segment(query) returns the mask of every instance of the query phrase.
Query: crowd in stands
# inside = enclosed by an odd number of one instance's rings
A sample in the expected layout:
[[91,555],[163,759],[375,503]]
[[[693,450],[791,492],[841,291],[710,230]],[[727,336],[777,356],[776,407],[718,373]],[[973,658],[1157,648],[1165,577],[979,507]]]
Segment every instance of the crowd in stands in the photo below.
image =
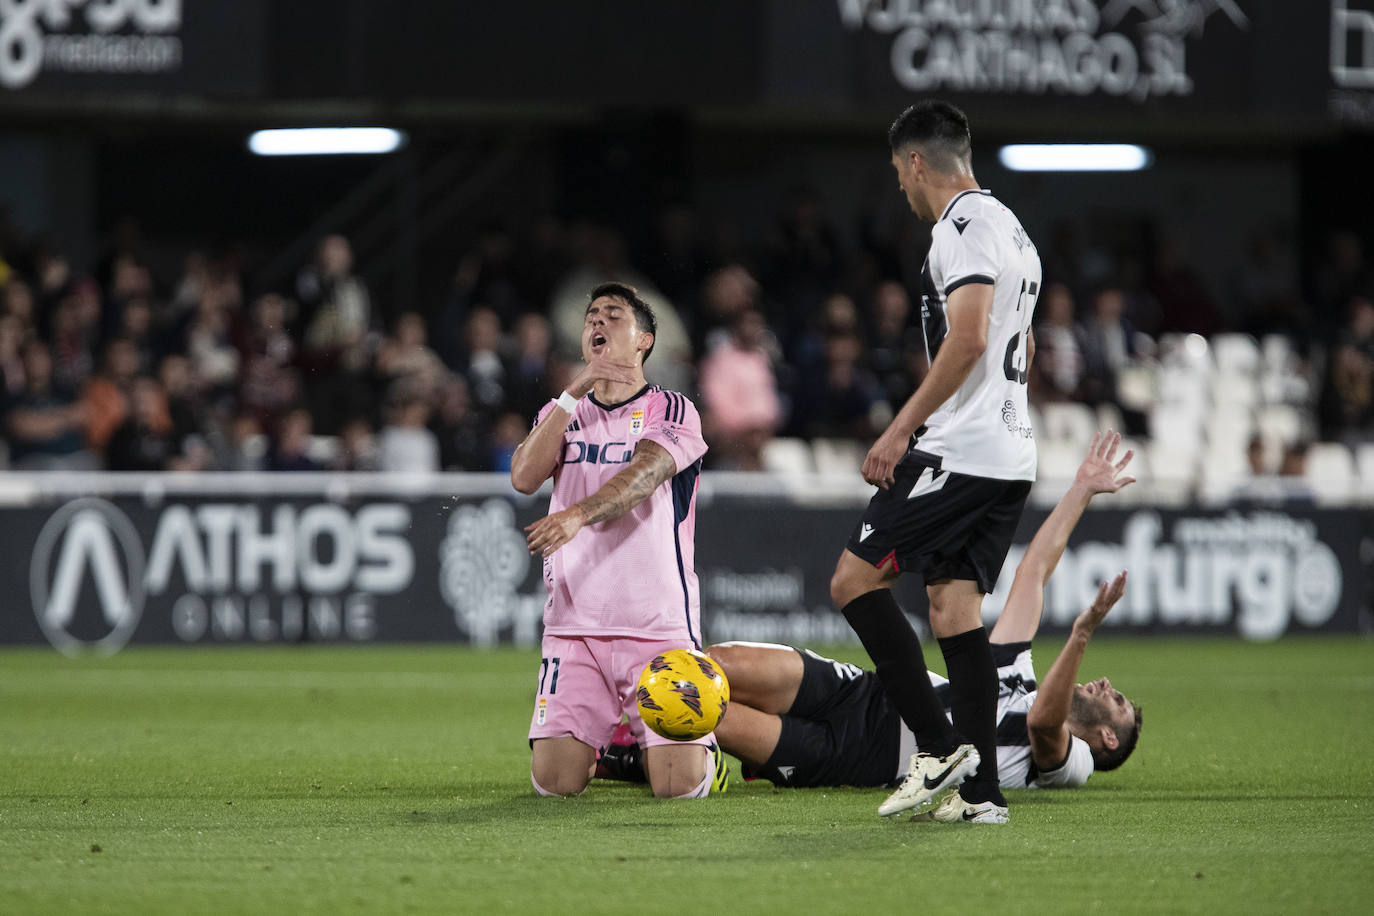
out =
[[[925,229],[913,220],[869,217],[847,245],[808,193],[788,202],[770,234],[754,243],[711,229],[690,206],[669,207],[636,245],[609,225],[544,216],[509,226],[489,225],[459,248],[449,288],[411,312],[377,300],[345,237],[327,236],[287,289],[253,289],[233,257],[188,249],[177,276],[156,276],[133,241],[114,246],[97,265],[74,265],[59,247],[0,230],[0,374],[3,422],[0,456],[12,469],[503,471],[532,418],[575,372],[586,292],[607,278],[632,283],[658,309],[659,334],[647,371],[650,380],[689,393],[700,407],[714,469],[772,468],[775,443],[865,442],[876,434],[919,383],[926,368],[918,290]],[[1257,233],[1238,277],[1203,277],[1179,245],[1143,229],[1137,242],[1106,249],[1059,226],[1040,245],[1046,278],[1037,309],[1030,398],[1041,412],[1057,404],[1084,405],[1143,442],[1163,439],[1172,365],[1184,365],[1206,341],[1249,334],[1260,362],[1233,373],[1212,356],[1213,402],[1293,408],[1298,426],[1273,437],[1259,421],[1245,425],[1233,459],[1260,475],[1300,466],[1308,441],[1337,441],[1356,447],[1374,442],[1374,268],[1357,234],[1333,232],[1326,253],[1303,278],[1278,233]],[[1255,396],[1228,394],[1223,379],[1248,378]]]

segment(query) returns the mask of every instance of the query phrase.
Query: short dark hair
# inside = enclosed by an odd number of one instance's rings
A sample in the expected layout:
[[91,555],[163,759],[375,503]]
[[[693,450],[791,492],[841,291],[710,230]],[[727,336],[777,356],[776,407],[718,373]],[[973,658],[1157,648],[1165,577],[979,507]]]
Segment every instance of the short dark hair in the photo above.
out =
[[1128,729],[1113,727],[1119,742],[1115,749],[1104,748],[1093,752],[1095,771],[1109,771],[1120,767],[1132,753],[1137,745],[1142,723],[1142,712],[1139,704],[1132,702],[1133,723]]
[[[656,318],[651,307],[640,295],[637,289],[629,284],[613,281],[600,284],[591,291],[588,302],[588,308],[596,299],[607,296],[618,298],[624,301],[634,311],[636,327],[641,331],[654,335],[656,342]],[[653,342],[644,353],[641,363],[646,362],[654,347]]]
[[966,115],[953,104],[937,100],[924,100],[909,107],[894,121],[888,131],[889,144],[893,154],[914,145],[918,147],[921,154],[936,170],[944,172],[957,172],[960,165],[968,165],[971,154],[971,133]]

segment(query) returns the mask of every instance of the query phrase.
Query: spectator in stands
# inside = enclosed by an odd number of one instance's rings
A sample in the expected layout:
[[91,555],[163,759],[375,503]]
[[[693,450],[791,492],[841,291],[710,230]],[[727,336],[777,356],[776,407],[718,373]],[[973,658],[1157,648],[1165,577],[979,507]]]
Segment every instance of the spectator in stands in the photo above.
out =
[[11,398],[23,391],[25,378],[21,353],[23,338],[22,326],[16,316],[0,313],[0,409]]
[[158,376],[172,428],[173,439],[180,454],[204,468],[212,464],[210,426],[189,361],[186,357],[174,353],[163,358],[158,368]]
[[118,326],[114,335],[130,341],[136,351],[139,374],[150,374],[156,369],[157,350],[152,331],[152,326],[154,310],[151,301],[145,297],[136,297],[124,302]]
[[57,384],[79,391],[95,369],[95,356],[100,337],[101,302],[98,288],[93,281],[85,280],[77,284],[73,290],[58,301],[51,314],[51,325],[48,335],[52,350],[54,380]]
[[797,400],[799,410],[805,404],[804,434],[811,438],[821,437],[871,439],[890,418],[890,406],[883,398],[882,389],[876,378],[859,364],[863,346],[856,333],[839,331],[826,337],[824,371],[810,384],[803,378],[803,389],[806,393]]
[[1051,283],[1046,287],[1037,310],[1038,321],[1034,330],[1035,356],[1031,364],[1030,382],[1033,401],[1060,401],[1077,399],[1084,374],[1084,330],[1075,323],[1073,296],[1064,283]]
[[700,365],[700,388],[702,395],[702,423],[704,435],[711,446],[714,467],[736,470],[762,470],[762,449],[782,424],[783,409],[773,368],[778,348],[760,313],[751,306],[732,315],[729,337],[719,342],[707,355]]
[[1353,445],[1374,440],[1374,300],[1357,295],[1347,305],[1347,321],[1331,350],[1327,383],[1324,387],[1321,407],[1323,436]]
[[428,387],[416,379],[402,379],[394,384],[388,399],[385,424],[379,433],[378,456],[381,471],[398,473],[433,473],[440,469],[439,446],[437,437],[427,426],[431,412]]
[[494,416],[505,402],[506,368],[503,355],[504,345],[500,320],[495,310],[483,305],[471,310],[467,319],[464,336],[465,352],[459,363],[460,369],[467,381],[474,406],[487,416]]
[[388,387],[403,379],[413,381],[415,385],[427,392],[435,391],[446,371],[443,363],[427,343],[428,331],[423,318],[418,312],[408,311],[398,316],[391,336],[384,339],[378,347],[375,370]]
[[285,414],[278,425],[277,433],[270,452],[266,469],[273,471],[318,471],[324,469],[311,455],[313,424],[310,411],[297,407]]
[[298,405],[300,400],[300,374],[296,364],[296,344],[286,327],[287,301],[279,295],[270,293],[258,298],[253,304],[250,324],[242,340],[240,391],[240,408],[254,415],[265,429],[272,429],[282,415]]
[[462,376],[452,375],[445,381],[439,394],[438,409],[430,424],[438,442],[441,467],[447,471],[484,471],[490,469],[490,461],[487,432],[481,417],[471,409],[467,382]]
[[1327,241],[1326,249],[1314,270],[1311,285],[1318,321],[1316,331],[1319,337],[1326,338],[1338,327],[1342,319],[1342,312],[1354,298],[1374,296],[1374,270],[1369,263],[1362,239],[1357,233],[1343,229],[1331,231]]
[[35,337],[24,344],[22,352],[25,388],[10,401],[4,424],[9,441],[11,467],[22,470],[94,470],[98,464],[95,456],[85,449],[84,435],[87,423],[87,409],[84,403],[78,402],[73,393],[54,383],[52,360],[47,344]]
[[364,417],[354,417],[345,422],[339,435],[339,449],[332,466],[333,470],[351,472],[373,472],[381,470],[377,441],[370,422]]
[[191,371],[199,387],[210,402],[228,401],[236,392],[241,361],[240,354],[231,335],[232,306],[225,287],[212,287],[206,290],[187,329],[185,351],[189,357]]
[[21,339],[37,333],[34,298],[31,286],[11,271],[10,280],[3,286],[3,294],[0,298],[0,313],[12,319],[16,323]]
[[551,397],[556,397],[561,389],[553,390],[551,386],[552,332],[548,320],[541,314],[531,312],[523,315],[516,321],[513,330],[513,351],[508,364],[508,375],[505,408],[520,415],[533,417]]
[[138,373],[138,352],[133,343],[125,338],[114,338],[107,343],[103,355],[101,371],[90,379],[84,388],[83,399],[87,408],[87,442],[92,451],[98,454],[103,453],[111,436],[124,422],[129,414],[133,386]]
[[1121,405],[1117,386],[1119,373],[1137,356],[1135,328],[1123,316],[1124,298],[1119,288],[1107,285],[1094,294],[1091,314],[1083,326],[1081,338],[1083,365],[1082,381],[1079,390],[1081,400],[1093,407],[1105,403],[1116,405],[1120,409],[1127,432],[1136,435],[1146,429],[1146,418],[1138,411]]
[[113,471],[152,471],[201,469],[185,461],[180,453],[161,388],[156,381],[146,376],[141,376],[134,380],[131,391],[129,416],[113,433],[106,448],[106,467]]
[[697,352],[707,355],[722,341],[729,337],[731,325],[736,315],[746,310],[760,308],[760,285],[745,267],[739,264],[731,264],[709,274],[703,282],[701,307],[694,324],[694,341]]
[[321,241],[314,264],[302,271],[297,280],[297,292],[302,309],[305,329],[301,344],[307,399],[321,429],[326,432],[335,432],[345,417],[368,412],[372,406],[371,389],[366,376],[371,367],[374,343],[371,333],[374,318],[368,287],[353,271],[353,253],[349,241],[341,235],[329,235]]
[[498,418],[493,428],[489,466],[491,470],[505,473],[509,473],[512,456],[517,446],[523,441],[529,430],[527,420],[509,411]]
[[865,352],[866,365],[878,379],[888,404],[903,404],[915,390],[926,369],[923,334],[912,320],[910,299],[905,287],[895,281],[889,280],[879,283],[871,297],[868,316],[870,342]]
[[262,426],[253,414],[242,413],[234,416],[229,422],[226,440],[217,459],[217,464],[221,469],[231,471],[254,472],[264,470],[267,465],[267,441]]

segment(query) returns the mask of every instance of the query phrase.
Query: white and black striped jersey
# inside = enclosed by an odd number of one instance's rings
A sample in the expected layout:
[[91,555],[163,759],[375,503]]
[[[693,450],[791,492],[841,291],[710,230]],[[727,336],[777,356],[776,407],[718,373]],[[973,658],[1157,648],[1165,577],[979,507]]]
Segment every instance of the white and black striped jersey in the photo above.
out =
[[[1038,770],[1032,760],[1027,722],[1028,714],[1036,699],[1036,681],[1028,642],[1009,663],[998,667],[999,693],[997,712],[997,742],[999,781],[1002,787],[1079,787],[1086,783],[1095,768],[1090,749],[1086,741],[1071,735],[1068,755],[1061,765],[1051,770]],[[910,757],[916,750],[915,736],[902,723],[896,780],[902,780],[907,774]],[[931,671],[930,677],[949,714],[948,680]]]
[[952,292],[968,284],[988,284],[993,286],[993,301],[986,349],[966,381],[913,435],[912,447],[941,458],[944,469],[972,476],[1011,480],[1035,480],[1036,455],[1027,402],[1027,338],[1042,281],[1040,260],[1036,248],[1014,214],[984,190],[970,190],[957,194],[934,225],[930,248],[922,272],[922,319],[928,358],[933,362],[948,332],[947,299]]

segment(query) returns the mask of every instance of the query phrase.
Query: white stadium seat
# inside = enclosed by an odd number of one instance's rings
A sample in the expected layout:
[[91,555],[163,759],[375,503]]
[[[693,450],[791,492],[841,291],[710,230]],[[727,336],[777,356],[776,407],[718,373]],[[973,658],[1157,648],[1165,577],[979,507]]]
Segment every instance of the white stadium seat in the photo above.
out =
[[1223,373],[1234,373],[1252,375],[1257,373],[1261,364],[1261,353],[1258,343],[1249,334],[1233,333],[1216,334],[1210,340],[1212,352],[1217,368]]
[[1231,405],[1253,406],[1259,399],[1259,384],[1255,377],[1229,370],[1220,371],[1213,377],[1210,388],[1214,405],[1219,409],[1225,409]]
[[1097,422],[1092,409],[1084,404],[1068,402],[1055,402],[1042,405],[1043,440],[1048,442],[1065,443],[1078,447],[1085,448],[1097,430]]
[[1374,443],[1364,443],[1356,447],[1356,463],[1359,475],[1359,493],[1362,499],[1366,503],[1374,502]]
[[815,469],[810,445],[804,439],[783,437],[772,439],[764,445],[762,452],[762,460],[765,471],[787,474],[804,473],[812,473]]
[[1319,505],[1340,504],[1346,502],[1355,494],[1357,481],[1355,460],[1349,448],[1341,443],[1320,442],[1311,444],[1307,453],[1305,478]]
[[816,471],[823,474],[859,474],[869,446],[856,440],[838,439],[817,439],[812,442],[811,450]]
[[1255,415],[1256,430],[1266,443],[1266,448],[1275,443],[1282,448],[1303,438],[1303,417],[1301,411],[1292,405],[1272,404],[1257,408]]

